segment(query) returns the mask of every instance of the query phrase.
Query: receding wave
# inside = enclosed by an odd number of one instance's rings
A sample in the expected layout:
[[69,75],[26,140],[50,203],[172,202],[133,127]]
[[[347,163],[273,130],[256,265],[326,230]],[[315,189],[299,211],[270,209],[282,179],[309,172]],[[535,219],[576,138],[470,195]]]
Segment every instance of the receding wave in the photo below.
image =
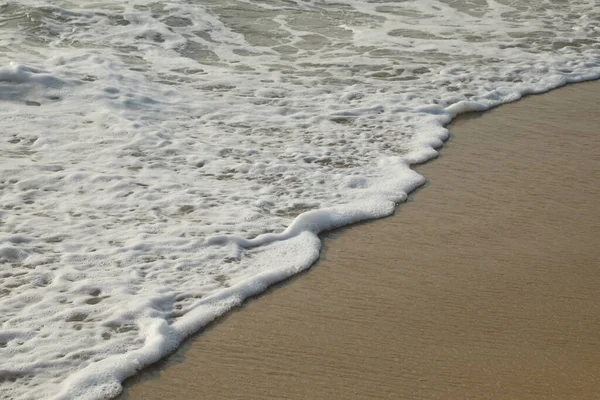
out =
[[447,134],[444,125],[461,112],[485,109],[566,84],[600,77],[600,11],[595,1],[456,0],[362,1],[215,0],[146,2],[41,1],[23,0],[0,3],[0,232],[0,398],[101,399],[118,395],[123,379],[175,349],[182,339],[248,297],[309,266],[317,259],[320,247],[318,232],[362,220],[386,216],[425,180],[409,166],[435,157]]

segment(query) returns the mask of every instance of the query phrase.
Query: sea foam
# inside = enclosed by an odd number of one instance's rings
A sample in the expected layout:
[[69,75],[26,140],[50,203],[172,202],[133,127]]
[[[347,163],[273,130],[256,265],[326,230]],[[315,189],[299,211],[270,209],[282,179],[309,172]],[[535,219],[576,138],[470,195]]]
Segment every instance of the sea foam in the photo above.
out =
[[363,220],[385,217],[425,180],[409,166],[435,157],[449,133],[443,126],[460,113],[482,110],[569,83],[600,77],[600,12],[595,1],[540,2],[496,0],[484,2],[417,0],[401,2],[323,1],[184,1],[76,2],[23,0],[0,5],[0,204],[0,398],[102,399],[117,395],[125,378],[174,350],[182,340],[228,310],[272,284],[309,267],[320,256],[319,232]]

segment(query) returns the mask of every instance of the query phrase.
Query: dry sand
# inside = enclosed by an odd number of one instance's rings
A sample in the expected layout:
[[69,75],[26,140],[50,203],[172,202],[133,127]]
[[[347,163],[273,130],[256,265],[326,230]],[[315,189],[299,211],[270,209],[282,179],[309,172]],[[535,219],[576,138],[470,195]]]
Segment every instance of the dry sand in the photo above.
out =
[[327,234],[322,260],[310,270],[244,305],[187,342],[180,351],[129,382],[123,398],[140,399],[600,399],[600,81],[568,87],[456,121],[451,128],[453,134],[439,160],[417,167],[430,181],[391,217]]

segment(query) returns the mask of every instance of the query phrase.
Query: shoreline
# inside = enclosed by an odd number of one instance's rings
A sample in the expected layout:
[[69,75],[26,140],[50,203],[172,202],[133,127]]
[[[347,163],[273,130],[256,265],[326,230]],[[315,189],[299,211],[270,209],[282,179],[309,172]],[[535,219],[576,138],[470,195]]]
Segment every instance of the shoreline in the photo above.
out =
[[[508,118],[524,125],[540,125],[535,120],[535,112],[548,114],[536,116],[546,120],[558,111],[537,110],[540,99],[559,98],[556,103],[571,103],[584,92],[593,101],[600,98],[592,89],[583,89],[583,86],[600,88],[599,81],[564,86],[543,95],[529,96],[519,101],[481,113],[474,113],[458,116],[450,125],[450,131],[457,132],[445,145],[437,162],[413,166],[429,180],[424,189],[412,193],[408,202],[399,206],[394,216],[379,220],[356,224],[324,235],[324,244],[320,260],[309,270],[279,284],[247,302],[239,309],[231,312],[206,328],[207,334],[201,333],[186,341],[176,353],[127,381],[125,394],[118,398],[188,398],[202,395],[213,398],[263,398],[271,396],[278,398],[320,398],[313,389],[320,388],[323,398],[353,397],[339,386],[337,393],[330,387],[328,392],[324,381],[301,370],[301,364],[292,370],[287,370],[291,356],[315,363],[319,369],[339,378],[346,388],[351,389],[358,379],[365,379],[363,387],[368,392],[354,393],[355,398],[373,397],[378,398],[417,397],[434,398],[470,395],[460,379],[452,380],[447,374],[463,364],[443,364],[437,375],[433,373],[431,363],[418,363],[416,355],[408,351],[400,352],[390,361],[387,353],[398,351],[379,337],[378,332],[386,332],[400,340],[397,346],[407,351],[408,342],[421,351],[421,357],[428,354],[445,361],[452,358],[452,351],[467,351],[468,347],[458,339],[470,338],[485,348],[511,343],[523,338],[506,331],[500,343],[488,342],[481,331],[474,338],[468,329],[474,320],[467,318],[460,327],[452,321],[445,320],[446,316],[436,314],[434,308],[447,303],[437,289],[443,288],[452,304],[468,309],[470,302],[477,300],[483,302],[483,309],[510,322],[509,315],[494,307],[492,299],[479,299],[477,289],[464,283],[439,265],[449,250],[438,243],[444,240],[452,242],[466,228],[477,232],[469,238],[474,246],[478,240],[486,241],[486,251],[497,252],[500,245],[494,242],[487,231],[469,225],[469,217],[477,203],[478,193],[472,191],[474,181],[463,182],[449,171],[470,167],[478,152],[487,151],[486,137],[472,136],[470,147],[464,148],[461,130],[476,129],[467,126],[477,124],[479,119],[488,120],[493,113],[504,113],[499,119]],[[434,224],[454,210],[452,206],[445,210],[438,203],[447,196],[438,194],[436,200],[426,201],[429,190],[438,184],[445,185],[445,193],[450,193],[458,200],[453,204],[464,212],[451,215],[442,227],[452,228],[436,240],[427,236],[407,241],[406,230],[415,235],[421,235],[419,221],[425,219]],[[490,220],[481,217],[487,225],[506,233],[495,239],[501,244],[532,258],[540,255],[529,254],[511,228],[502,224],[503,219],[515,218],[509,203],[502,205]],[[394,322],[398,316],[395,307],[423,308],[421,317],[404,311],[423,332],[442,334],[435,329],[437,323],[447,323],[451,333],[458,335],[452,346],[441,348],[437,342],[446,343],[446,337],[433,335],[425,345],[419,340],[419,333],[405,323]],[[481,269],[475,268],[477,252],[468,259],[458,259],[462,279],[477,281]],[[500,185],[497,191],[487,191],[488,201],[507,195],[511,201],[518,201],[519,191],[515,186],[509,188]],[[474,358],[462,360],[479,366],[469,369],[471,375],[477,375],[482,365],[489,367],[481,357],[491,355],[475,352]],[[487,320],[484,313],[477,316],[485,321],[485,326],[474,325],[494,337],[502,327]],[[501,158],[508,153],[482,155],[484,164],[514,162]],[[352,341],[362,342],[367,337],[378,344],[364,353],[362,349],[351,347]],[[357,263],[378,265],[386,267],[376,271],[376,277],[369,277]],[[318,304],[307,306],[305,301],[317,296],[332,309],[330,313],[325,313]],[[539,152],[550,151],[558,157],[564,148],[539,149],[525,136],[525,145],[530,145]],[[412,251],[400,254],[390,253],[390,249],[409,242]],[[492,277],[520,287],[519,282],[496,271]],[[426,257],[432,264],[425,265],[420,257],[424,251],[438,256],[438,264]],[[514,186],[523,183],[510,176],[511,169],[499,175],[503,183],[514,181]],[[508,254],[501,255],[492,260],[496,268],[506,267]],[[461,296],[446,286],[448,281],[462,284],[464,291]],[[436,304],[428,304],[420,290],[433,290],[429,294],[438,298]],[[552,218],[556,205],[544,204],[543,211],[546,218]],[[446,386],[455,390],[441,392],[433,386],[441,387],[434,378],[444,378]],[[549,193],[541,192],[536,194],[525,207],[531,208],[531,202],[545,200]],[[350,313],[334,301],[329,305],[326,293],[351,308]],[[583,114],[570,116],[573,125],[584,124]],[[593,178],[586,189],[592,197],[598,194]],[[349,281],[345,281],[347,269],[331,270],[336,266],[355,269]],[[523,143],[511,143],[506,150],[518,153]],[[430,385],[407,385],[412,380],[421,381],[426,378]],[[337,342],[348,336],[348,348],[339,348]],[[313,343],[305,337],[320,340],[324,346],[313,349]],[[538,176],[524,186],[535,189],[540,177]],[[368,258],[361,254],[363,246],[374,249]],[[362,290],[368,295],[362,303],[355,299]],[[228,382],[235,383],[240,391],[229,392]],[[203,381],[221,383],[212,388],[202,386]],[[489,286],[490,293],[499,290],[485,280],[479,283]],[[600,233],[595,225],[587,231],[588,236]],[[376,317],[360,316],[358,312],[368,310]],[[466,203],[460,204],[460,195],[467,193]],[[523,394],[515,391],[501,393],[508,396]],[[577,214],[579,224],[589,216]],[[533,218],[535,213],[525,210],[523,215]],[[376,328],[368,328],[374,321],[382,323]],[[556,157],[557,163],[568,166],[569,158],[559,162]],[[401,270],[396,264],[400,256],[403,261]],[[593,368],[600,368],[591,358],[589,362]],[[537,221],[533,224],[543,230],[544,226]],[[270,331],[272,327],[279,329],[279,335]],[[538,290],[535,280],[528,285]],[[483,383],[473,379],[472,387]],[[526,297],[528,301],[538,302],[535,297]],[[502,111],[511,107],[520,112]],[[567,175],[565,181],[573,180],[574,175]],[[382,232],[383,236],[377,240],[371,239]],[[478,398],[487,396],[487,392],[481,391]],[[366,369],[350,367],[363,364]],[[524,318],[515,308],[514,315]],[[475,153],[468,155],[468,149],[472,147]],[[454,167],[438,164],[451,162]],[[555,236],[545,241],[558,241]],[[578,149],[583,150],[582,144],[575,144]],[[413,208],[413,196],[418,198]],[[571,174],[573,168],[564,166]],[[525,322],[526,332],[531,327]],[[421,265],[422,269],[415,268],[414,264]],[[519,270],[510,270],[519,276]],[[394,287],[385,285],[394,281]],[[395,293],[401,287],[405,292]],[[528,352],[526,346],[519,351]],[[154,374],[159,379],[150,380]],[[462,254],[469,254],[465,247]],[[145,383],[131,386],[138,381]],[[527,239],[536,239],[534,234]],[[348,255],[353,250],[358,254]],[[535,313],[527,316],[534,319]],[[594,354],[600,355],[597,347]],[[260,340],[265,336],[271,340]],[[573,153],[571,158],[581,154]],[[435,230],[427,234],[435,235]],[[244,365],[249,358],[249,366]],[[403,355],[412,361],[407,362]],[[545,311],[543,307],[536,312]],[[434,354],[426,353],[435,350]]]

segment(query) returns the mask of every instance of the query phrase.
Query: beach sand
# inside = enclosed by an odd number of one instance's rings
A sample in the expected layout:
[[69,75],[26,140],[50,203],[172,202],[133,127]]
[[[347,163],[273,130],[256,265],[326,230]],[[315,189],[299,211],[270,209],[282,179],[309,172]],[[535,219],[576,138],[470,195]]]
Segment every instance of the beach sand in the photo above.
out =
[[124,399],[600,399],[600,108],[600,81],[574,85],[486,112],[461,117],[450,126],[452,135],[438,159],[417,168],[429,181],[390,217],[325,234],[323,257],[312,269],[249,301],[185,343],[178,352],[127,382]]

